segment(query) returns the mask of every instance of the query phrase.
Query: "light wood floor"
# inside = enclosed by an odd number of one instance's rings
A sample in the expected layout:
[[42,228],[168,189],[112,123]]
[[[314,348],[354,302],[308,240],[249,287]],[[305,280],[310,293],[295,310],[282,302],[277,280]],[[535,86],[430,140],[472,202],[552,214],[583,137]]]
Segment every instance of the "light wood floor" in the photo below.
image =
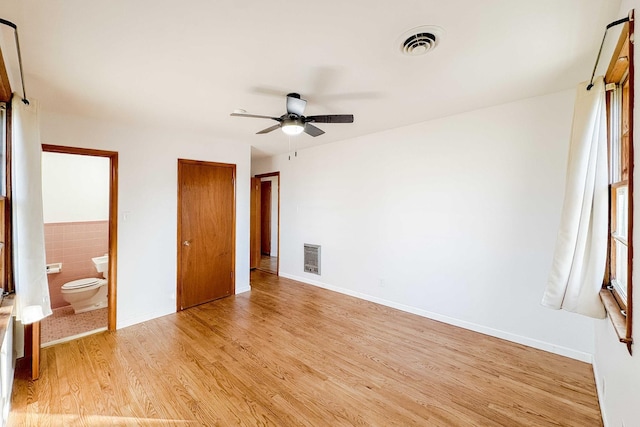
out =
[[277,274],[277,257],[274,257],[262,254],[261,256],[260,263],[258,269],[267,272],[275,274]]
[[15,384],[9,425],[151,425],[211,425],[338,426],[346,425],[405,426],[602,426],[590,365],[500,340],[258,271],[252,273],[252,291],[110,333],[106,332],[42,350],[43,369],[40,380],[31,382],[19,371]]

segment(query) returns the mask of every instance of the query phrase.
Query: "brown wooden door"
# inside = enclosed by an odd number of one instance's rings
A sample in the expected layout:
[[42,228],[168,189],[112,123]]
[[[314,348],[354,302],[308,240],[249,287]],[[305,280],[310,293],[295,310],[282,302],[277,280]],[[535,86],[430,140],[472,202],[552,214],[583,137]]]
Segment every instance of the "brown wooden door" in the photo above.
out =
[[235,258],[235,165],[204,162],[178,159],[178,309],[180,310],[231,295],[235,290],[234,270]]
[[271,254],[271,203],[272,185],[271,181],[263,181],[261,184],[261,201],[260,217],[261,225],[261,248],[262,254],[269,255]]
[[251,178],[251,196],[250,237],[250,269],[258,268],[260,264],[260,250],[261,233],[260,210],[261,206],[260,202],[261,190],[260,178]]

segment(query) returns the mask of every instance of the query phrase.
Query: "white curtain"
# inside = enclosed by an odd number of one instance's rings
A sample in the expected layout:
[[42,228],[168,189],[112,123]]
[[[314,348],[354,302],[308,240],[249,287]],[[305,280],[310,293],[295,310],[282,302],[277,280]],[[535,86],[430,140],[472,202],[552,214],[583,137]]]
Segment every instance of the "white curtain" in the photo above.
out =
[[605,91],[603,77],[598,77],[590,91],[586,89],[588,82],[583,83],[578,86],[573,119],[565,191],[565,197],[552,267],[542,304],[551,308],[565,310],[596,318],[605,318],[605,310],[598,295],[603,282],[606,261],[608,230],[608,172],[606,110]]
[[12,102],[12,183],[14,274],[16,293],[16,309],[17,317],[24,325],[38,321],[52,313],[46,271],[42,194],[41,159],[42,154],[39,127],[38,102],[31,99],[29,105],[23,103],[21,97],[14,95]]

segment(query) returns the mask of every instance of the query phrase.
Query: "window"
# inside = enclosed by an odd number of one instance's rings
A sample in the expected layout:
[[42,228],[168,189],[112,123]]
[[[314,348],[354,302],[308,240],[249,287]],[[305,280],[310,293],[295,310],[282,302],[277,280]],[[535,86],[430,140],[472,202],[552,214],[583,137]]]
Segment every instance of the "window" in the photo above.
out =
[[607,93],[607,113],[609,160],[609,177],[610,201],[608,263],[601,297],[621,342],[626,343],[631,353],[632,337],[631,333],[632,323],[632,246],[631,235],[633,224],[633,106],[633,50],[629,40],[633,30],[632,23],[625,23],[605,77]]

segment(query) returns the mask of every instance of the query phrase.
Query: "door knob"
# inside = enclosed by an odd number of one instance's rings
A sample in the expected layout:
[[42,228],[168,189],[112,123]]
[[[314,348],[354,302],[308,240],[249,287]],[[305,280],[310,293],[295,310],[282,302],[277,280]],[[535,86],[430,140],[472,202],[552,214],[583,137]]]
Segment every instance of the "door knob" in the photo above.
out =
[[183,243],[183,246],[190,246],[190,242],[189,240],[185,240]]

